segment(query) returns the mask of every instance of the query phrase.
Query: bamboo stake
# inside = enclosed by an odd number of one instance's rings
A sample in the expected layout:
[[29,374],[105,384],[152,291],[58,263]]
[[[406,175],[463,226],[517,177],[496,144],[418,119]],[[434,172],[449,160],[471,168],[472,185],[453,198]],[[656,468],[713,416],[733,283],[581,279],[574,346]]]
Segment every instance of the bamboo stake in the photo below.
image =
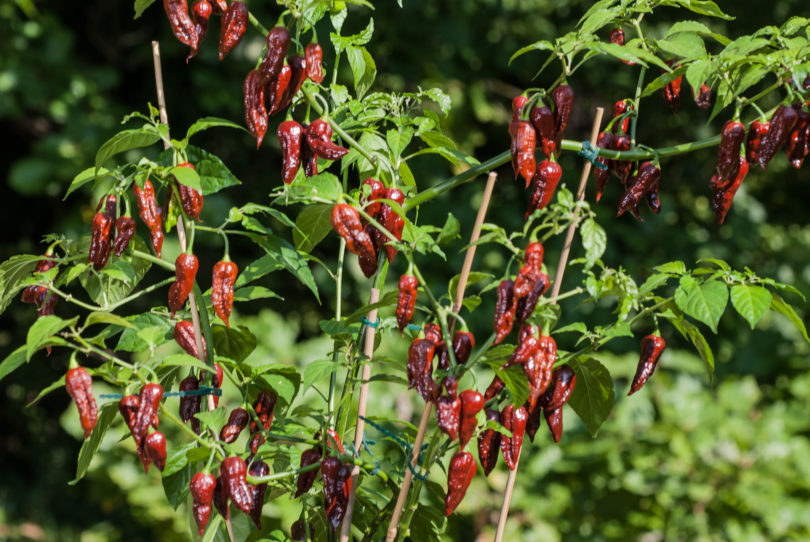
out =
[[[505,490],[494,542],[502,542],[510,504],[514,488],[520,457],[520,452],[515,462],[515,468],[509,474]],[[567,229],[565,241],[558,264],[551,294],[551,298],[556,298],[560,290],[573,238],[578,222],[574,221]],[[577,202],[582,201],[584,198],[587,181],[592,165],[590,161],[585,161],[583,167],[577,194]],[[596,115],[594,119],[590,136],[590,144],[595,147],[604,112],[604,108],[596,108]],[[579,214],[578,206],[574,213]]]
[[[358,408],[354,444],[354,448],[359,455],[363,441],[369,382],[371,375],[371,359],[373,354],[376,326],[365,326],[364,354],[367,359],[362,368],[361,377],[361,386],[358,399]],[[346,511],[341,529],[340,542],[346,542],[350,541],[353,510],[358,482],[360,466],[354,465],[351,476],[351,487]],[[371,306],[379,301],[379,289],[372,287],[370,293],[369,302]],[[368,315],[369,322],[377,322],[377,309],[375,307]]]
[[[386,536],[386,542],[393,542],[397,535],[402,512],[413,477],[413,471],[416,467],[422,444],[429,420],[433,411],[433,402],[426,404],[414,442],[412,455],[410,461],[410,467],[406,471]],[[460,276],[452,311],[457,313],[461,306],[467,282],[477,246],[472,244],[478,240],[497,176],[496,172],[490,172],[476,219],[465,258]]]

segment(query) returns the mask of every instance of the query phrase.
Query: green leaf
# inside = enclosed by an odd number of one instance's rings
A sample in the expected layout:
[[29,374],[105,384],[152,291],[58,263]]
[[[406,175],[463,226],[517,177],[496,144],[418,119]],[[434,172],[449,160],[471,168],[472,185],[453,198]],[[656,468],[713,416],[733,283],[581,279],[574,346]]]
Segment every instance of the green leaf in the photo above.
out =
[[768,310],[771,304],[771,295],[768,290],[760,286],[755,286],[739,284],[731,287],[731,300],[732,304],[736,310],[749,324],[752,330],[760,319]]
[[705,365],[710,383],[712,379],[714,368],[714,359],[712,351],[708,343],[699,328],[681,316],[676,316],[669,311],[660,315],[669,320],[672,325],[687,339],[693,344]]
[[100,312],[96,311],[89,314],[85,320],[84,327],[88,327],[94,324],[102,323],[115,325],[127,328],[135,328],[135,326],[124,318],[115,314],[106,312]]
[[173,449],[168,455],[162,475],[162,483],[167,500],[175,510],[184,502],[189,491],[189,486],[192,476],[192,466],[188,461],[187,454],[188,450],[196,446],[196,443],[190,443],[178,448]]
[[414,176],[410,168],[405,161],[401,161],[399,165],[398,171],[400,179],[405,186],[412,187],[416,187],[416,181]]
[[131,324],[123,331],[115,350],[134,352],[148,351],[172,338],[172,332],[173,326],[168,318],[149,312],[125,318]]
[[165,357],[160,363],[160,367],[186,367],[190,368],[192,367],[210,372],[212,370],[203,361],[186,353],[178,353],[180,354],[175,354]]
[[56,315],[47,315],[38,318],[29,329],[26,341],[26,351],[25,362],[30,361],[31,357],[35,352],[51,343],[52,336],[67,327],[72,326],[80,319],[78,315],[69,320],[64,320]]
[[201,191],[201,187],[199,175],[197,174],[196,169],[192,169],[184,166],[175,166],[169,170],[169,173],[175,177],[179,183],[199,191]]
[[25,287],[23,281],[31,276],[35,269],[40,257],[33,255],[23,254],[14,256],[0,264],[0,314],[4,311],[16,297],[17,293]]
[[[108,265],[98,273],[79,276],[82,285],[85,290],[96,303],[102,307],[115,303],[128,296],[142,279],[151,266],[151,262],[134,256],[127,250],[122,256]],[[138,236],[134,236],[130,242],[130,247],[149,254],[150,250]],[[89,245],[89,236],[84,236],[80,242],[80,251],[87,252]]]
[[244,360],[256,348],[257,342],[256,338],[250,330],[245,327],[226,327],[222,325],[213,325],[211,329],[215,350],[217,354],[231,359],[238,363]]
[[234,301],[250,301],[258,299],[276,298],[283,299],[282,297],[267,288],[260,286],[248,286],[237,289],[234,293]]
[[187,140],[195,134],[213,127],[225,127],[234,128],[249,133],[243,126],[232,122],[226,119],[215,117],[204,117],[193,123],[188,129],[185,138]]
[[111,402],[103,405],[99,410],[97,421],[90,435],[83,443],[79,453],[76,474],[74,479],[67,484],[74,485],[83,478],[92,459],[99,447],[107,430],[118,412],[118,406],[117,402]]
[[0,380],[15,370],[26,361],[26,345],[21,345],[5,358],[0,365]]
[[160,136],[154,132],[146,132],[141,129],[131,129],[122,131],[114,135],[101,146],[96,154],[95,161],[95,167],[99,168],[115,155],[133,149],[147,147],[160,140]]
[[291,404],[297,393],[301,382],[301,377],[293,367],[280,364],[273,364],[259,368],[262,372],[259,378],[261,380],[277,393],[278,398],[284,401],[287,405]]
[[584,334],[588,332],[587,326],[582,322],[575,322],[553,330],[555,334],[560,333],[573,332],[577,332],[581,334]]
[[320,243],[332,229],[331,216],[333,206],[326,204],[307,205],[298,216],[295,223],[296,227],[293,231],[293,241],[296,249],[305,253],[310,253],[318,243]]
[[135,0],[134,7],[135,14],[133,19],[138,19],[142,14],[155,0]]
[[338,365],[331,360],[316,360],[308,364],[304,371],[302,385],[305,390],[309,389],[316,383],[320,381],[323,377],[332,372]]
[[554,44],[549,41],[545,40],[541,40],[527,46],[523,47],[517,51],[510,57],[509,63],[510,65],[517,58],[522,55],[531,51],[538,50],[547,50],[549,51],[554,50]]
[[303,199],[320,198],[328,200],[337,200],[340,196],[342,192],[341,184],[335,175],[328,173],[320,173],[320,174],[307,178],[305,182],[296,182],[290,188],[290,195],[298,199]]
[[404,127],[404,128],[388,130],[386,134],[386,140],[394,160],[400,156],[412,139],[414,134],[414,131],[412,127]]
[[515,365],[505,369],[493,367],[496,373],[503,381],[512,396],[512,403],[517,406],[522,405],[527,401],[529,394],[528,382],[524,372],[522,366]]
[[730,43],[730,40],[721,34],[711,31],[711,29],[702,23],[692,20],[678,21],[670,27],[664,37],[668,38],[676,34],[683,32],[688,32],[711,37],[723,45]]
[[713,2],[709,0],[676,0],[677,4],[695,13],[703,15],[721,18],[727,20],[733,20],[733,17],[726,14]]
[[450,96],[446,92],[439,88],[432,88],[425,91],[425,94],[432,100],[437,103],[442,113],[446,116],[449,112],[452,104]]
[[358,99],[362,98],[372,85],[376,76],[377,70],[375,62],[373,58],[364,46],[347,46],[346,51],[347,57],[354,76],[354,86]]
[[460,225],[457,219],[451,214],[449,212],[447,218],[437,238],[437,243],[441,245],[442,244],[448,243],[460,237],[459,233],[460,231]]
[[667,282],[671,277],[671,275],[663,273],[654,273],[648,277],[645,281],[639,288],[639,297],[642,297],[653,291]]
[[63,198],[63,201],[73,192],[85,184],[98,178],[106,176],[110,173],[108,169],[104,168],[100,168],[90,167],[80,172],[74,177]]
[[681,32],[667,39],[657,40],[656,43],[660,49],[683,59],[688,60],[705,57],[707,53],[702,39],[697,34],[686,32]]
[[659,265],[653,268],[660,273],[672,274],[677,275],[681,275],[686,273],[686,268],[685,264],[681,261],[676,260]]
[[686,314],[708,325],[717,334],[717,326],[727,304],[729,296],[728,288],[725,283],[715,280],[711,280],[700,283],[690,276],[683,276],[675,293],[675,301],[678,307]]
[[592,358],[580,358],[571,361],[571,365],[576,374],[577,381],[572,392],[569,403],[586,426],[593,437],[596,437],[600,427],[611,413],[615,400],[614,384],[609,372],[600,362]]
[[583,246],[586,252],[586,259],[590,267],[605,253],[607,238],[605,230],[592,218],[588,218],[583,223],[580,229],[580,234],[582,238]]
[[792,306],[785,302],[783,298],[773,293],[771,301],[771,309],[788,317],[788,318],[801,333],[806,341],[810,342],[805,324],[797,314]]
[[275,263],[286,269],[311,290],[318,300],[320,300],[316,284],[306,261],[300,253],[296,250],[294,246],[284,239],[271,235],[262,237],[251,233],[250,237],[261,246]]

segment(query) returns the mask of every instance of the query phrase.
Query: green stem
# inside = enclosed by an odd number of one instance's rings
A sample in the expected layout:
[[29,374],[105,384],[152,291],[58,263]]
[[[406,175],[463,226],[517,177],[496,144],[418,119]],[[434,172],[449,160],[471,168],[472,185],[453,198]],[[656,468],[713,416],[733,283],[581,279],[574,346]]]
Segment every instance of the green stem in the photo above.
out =
[[253,14],[252,12],[249,12],[249,20],[251,24],[255,27],[261,32],[263,36],[267,36],[269,32],[268,31]]
[[[339,322],[341,317],[342,287],[343,267],[346,244],[345,239],[341,237],[339,251],[339,257],[337,267],[336,290],[336,300],[335,321]],[[329,427],[334,429],[334,398],[338,366],[339,350],[337,341],[335,341],[333,349],[333,365],[328,396]]]
[[92,311],[102,311],[105,309],[99,306],[94,306],[74,298],[72,294],[68,294],[60,290],[51,284],[47,285],[48,290],[61,297],[67,301],[85,309]]
[[175,272],[175,267],[173,263],[165,261],[150,254],[134,249],[133,248],[132,255],[144,260],[147,260],[173,272]]
[[112,362],[133,372],[136,370],[134,365],[124,361],[117,357],[85,341],[83,337],[74,332],[73,334],[73,338],[85,354],[91,352],[102,358]]
[[637,122],[639,117],[641,93],[644,80],[646,73],[646,66],[641,66],[637,83],[633,106],[634,108],[634,112],[631,121],[631,149],[635,148],[636,144],[636,136]]
[[207,310],[201,289],[198,283],[195,281],[193,286],[193,290],[198,306],[198,312],[200,319],[200,324],[206,344],[208,345],[206,349],[207,353],[206,359],[206,363],[209,367],[213,367],[214,363],[214,348],[211,347],[214,343],[212,336],[210,323]]
[[[372,165],[376,163],[376,158],[367,151],[353,138],[344,130],[340,126],[332,117],[327,117],[327,120],[334,132],[338,134],[341,138],[354,148],[365,158],[369,161]],[[302,87],[302,90],[311,106],[319,115],[323,115],[324,110],[311,93],[306,87]]]
[[177,425],[186,433],[199,443],[201,445],[209,449],[214,449],[221,460],[227,456],[220,447],[202,438],[193,431],[190,426],[184,423],[172,413],[173,412],[166,407],[165,403],[161,403],[160,408],[163,417],[167,417],[171,421]]

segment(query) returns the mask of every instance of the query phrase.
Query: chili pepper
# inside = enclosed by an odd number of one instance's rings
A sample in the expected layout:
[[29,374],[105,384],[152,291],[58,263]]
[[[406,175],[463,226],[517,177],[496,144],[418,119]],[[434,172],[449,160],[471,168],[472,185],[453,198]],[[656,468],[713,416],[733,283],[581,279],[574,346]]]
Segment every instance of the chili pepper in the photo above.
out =
[[567,126],[572,109],[574,100],[574,95],[573,90],[569,85],[561,84],[556,87],[552,93],[552,98],[555,105],[555,140],[557,140],[557,146],[559,149],[559,141],[562,137],[565,129]]
[[538,340],[536,349],[532,354],[529,360],[523,365],[524,371],[528,381],[529,387],[528,410],[533,410],[537,401],[546,390],[551,382],[553,371],[553,366],[556,360],[557,354],[557,350],[556,343],[552,337],[541,335]]
[[[261,529],[261,514],[266,490],[268,483],[264,482],[251,487],[252,499],[251,508],[249,514],[257,529]],[[270,468],[265,462],[258,460],[254,460],[249,467],[249,473],[253,476],[267,476],[270,472]]]
[[703,109],[707,109],[711,106],[712,90],[707,84],[702,83],[697,94],[695,97],[695,102],[698,107]]
[[436,386],[432,379],[432,373],[433,369],[432,362],[435,351],[435,346],[429,340],[416,338],[411,344],[408,351],[407,374],[410,389],[415,387],[426,402],[433,400],[437,392]]
[[[144,440],[143,445],[145,451],[145,455],[150,459],[161,472],[165,467],[166,459],[167,455],[166,450],[166,440],[164,435],[160,431],[155,431],[147,436]],[[145,471],[148,471],[148,463],[145,467]]]
[[[617,176],[624,185],[627,185],[628,180],[632,167],[632,163],[629,161],[617,160],[609,160],[608,162],[611,170],[615,172]],[[626,151],[630,149],[631,142],[629,136],[625,135],[615,135],[613,143],[613,150],[622,151]]]
[[193,515],[199,530],[199,535],[202,536],[210,518],[212,500],[214,495],[214,490],[216,486],[216,479],[210,474],[206,472],[198,472],[192,478],[189,485],[190,493],[193,500]]
[[96,402],[92,393],[92,379],[87,371],[82,367],[75,367],[68,370],[65,376],[65,387],[78,409],[81,425],[85,433],[85,438],[89,437],[96,424],[98,415]]
[[418,281],[416,277],[411,275],[403,274],[399,280],[399,291],[396,312],[396,318],[400,334],[409,323],[413,315],[415,305],[417,296]]
[[307,178],[317,175],[318,173],[317,157],[307,143],[305,135],[309,125],[304,124],[302,127],[304,134],[301,141],[301,159],[304,169],[306,179]]
[[[603,157],[597,157],[596,163],[606,166],[605,169],[595,166],[593,169],[593,174],[596,186],[596,201],[598,202],[601,198],[605,187],[610,177],[610,171],[607,167],[609,160]],[[610,150],[613,146],[614,136],[611,132],[604,131],[599,134],[597,142],[597,148],[606,149]]]
[[158,227],[155,229],[150,231],[150,241],[155,251],[157,257],[160,258],[162,250],[162,246],[164,239],[164,235],[162,227],[163,209],[160,207],[157,208],[159,218]]
[[290,82],[285,91],[284,98],[282,104],[282,108],[288,107],[300,89],[307,76],[307,71],[306,58],[301,56],[294,56],[290,58],[289,63],[291,70]]
[[192,289],[198,268],[198,260],[193,254],[181,253],[177,258],[175,264],[175,273],[176,277],[169,289],[168,304],[172,317],[183,308],[186,301]]
[[212,6],[214,13],[220,14],[224,14],[227,9],[227,0],[211,0]]
[[749,163],[754,164],[758,163],[759,149],[763,136],[769,132],[770,122],[761,122],[758,120],[754,120],[749,127],[745,144],[746,152],[746,157]]
[[638,206],[642,197],[646,195],[659,180],[661,172],[659,168],[650,162],[644,162],[639,168],[638,174],[630,181],[625,192],[620,201],[617,216],[621,216],[625,211],[629,210],[638,220],[642,221],[638,211]]
[[292,68],[285,64],[280,69],[277,76],[269,82],[265,91],[269,107],[268,111],[269,115],[275,114],[283,109],[284,97],[291,80],[292,74]]
[[[628,111],[632,111],[634,106],[630,103],[623,99],[614,103],[613,109],[614,119],[624,114]],[[629,126],[630,116],[627,116],[619,122],[613,124],[613,132],[617,134],[620,133],[627,133]]]
[[121,216],[116,221],[117,234],[113,242],[113,251],[116,256],[120,257],[126,249],[131,239],[135,232],[136,226],[135,220],[131,217],[127,216]]
[[525,324],[520,328],[517,345],[507,362],[503,366],[504,369],[514,365],[523,364],[527,362],[537,349],[538,345],[537,331],[538,332],[537,326],[529,324]]
[[524,214],[524,220],[534,211],[545,208],[551,201],[562,174],[562,170],[559,163],[547,160],[543,160],[537,167],[533,179],[534,185],[532,194],[529,205]]
[[244,460],[238,456],[230,456],[223,460],[220,467],[220,475],[225,492],[228,498],[235,503],[242,512],[249,515],[251,510],[253,499],[252,493],[246,481],[247,468]]
[[609,38],[609,43],[616,44],[622,46],[625,44],[625,36],[623,30],[620,28],[616,28],[610,31]]
[[[200,411],[202,397],[199,395],[182,395],[179,401],[179,413],[181,420],[185,423],[191,422],[192,429],[196,434],[200,434],[200,421],[193,416]],[[179,390],[187,392],[199,389],[199,381],[194,375],[190,375],[181,381],[179,385]]]
[[493,379],[490,385],[486,389],[484,397],[486,402],[498,396],[503,389],[505,385],[503,381],[496,375]]
[[325,511],[327,518],[335,531],[342,520],[345,513],[351,486],[351,468],[341,463],[339,459],[333,456],[324,458],[321,464],[321,472],[323,480]]
[[[369,186],[368,195],[366,195],[361,186],[361,201],[364,205],[364,209],[367,214],[376,220],[382,208],[383,203],[377,200],[384,197],[385,187],[381,181],[369,177],[364,181],[362,186]],[[361,216],[361,224],[366,225],[366,219]]]
[[786,151],[788,160],[792,167],[797,169],[801,168],[804,159],[810,149],[810,113],[801,110],[797,110],[797,121],[791,131],[787,141],[787,147]]
[[528,435],[531,442],[533,442],[537,431],[541,425],[543,412],[542,401],[537,401],[533,408],[529,408],[528,402],[524,405],[528,413],[528,417],[525,431]]
[[548,410],[544,409],[543,413],[555,443],[559,442],[562,434],[563,426],[562,408],[558,408],[556,409]]
[[374,248],[370,237],[364,230],[360,221],[358,212],[352,207],[346,204],[337,204],[333,207],[331,219],[332,224],[336,232],[346,240],[346,245],[349,251],[356,254],[361,258],[376,261]]
[[[215,374],[212,377],[212,387],[220,389],[223,382],[224,375],[222,367],[218,363],[214,363]],[[213,403],[215,409],[218,404],[219,400],[219,396],[213,394]]]
[[469,359],[472,349],[476,343],[474,337],[471,332],[459,331],[455,331],[453,338],[453,350],[456,361],[458,364],[462,365],[466,364]]
[[265,107],[265,87],[260,85],[259,72],[254,69],[249,72],[244,80],[243,89],[243,102],[245,110],[245,120],[246,126],[251,133],[256,138],[258,150],[267,130],[267,126],[268,114]]
[[106,213],[97,212],[94,217],[91,224],[91,230],[92,234],[89,252],[89,261],[97,271],[103,268],[107,264],[111,246],[111,226],[113,222]]
[[[668,106],[672,111],[674,115],[677,111],[680,103],[680,93],[683,76],[678,76],[665,85],[663,92],[663,98]],[[675,60],[667,61],[667,65],[671,67],[675,64]]]
[[306,68],[307,78],[318,84],[322,82],[324,78],[324,73],[322,67],[322,62],[323,52],[321,46],[316,43],[311,43],[306,46],[305,50]]
[[784,105],[780,105],[770,120],[770,125],[767,133],[763,136],[759,147],[758,162],[761,168],[764,169],[775,154],[786,142],[790,134],[798,119],[798,115],[795,109]]
[[460,397],[443,396],[436,398],[436,408],[437,424],[440,430],[454,440],[458,437],[459,428],[461,416],[462,403]]
[[198,48],[199,40],[195,26],[190,17],[186,0],[164,0],[163,5],[171,26],[173,34],[182,43],[192,48],[195,52]]
[[301,125],[293,120],[288,120],[281,123],[277,130],[277,136],[282,152],[282,179],[285,184],[291,184],[293,181],[301,165],[301,146],[304,135],[304,131]]
[[745,127],[741,122],[731,120],[726,122],[722,130],[717,165],[717,172],[722,178],[727,179],[735,177],[739,166],[739,157],[740,149],[745,138]]
[[441,341],[442,333],[441,328],[438,324],[434,323],[426,323],[424,326],[423,331],[426,339],[433,344],[436,345]]
[[654,334],[650,334],[642,339],[641,344],[641,354],[635,375],[628,394],[631,395],[640,390],[653,373],[666,344],[665,340],[661,337]]
[[[25,287],[20,298],[23,303],[31,303],[36,305],[38,310],[38,316],[52,315],[55,311],[55,305],[58,299],[56,295],[49,291],[46,286],[34,285]],[[56,266],[57,262],[49,257],[52,254],[46,253],[45,258],[38,261],[34,273],[43,273]],[[51,347],[47,346],[48,355],[50,355]]]
[[[297,490],[293,497],[297,498],[310,490],[318,473],[317,469],[311,470],[299,473],[297,481]],[[322,456],[320,448],[311,448],[302,452],[299,468],[303,468],[316,463],[320,461]]]
[[[296,541],[306,541],[306,525],[303,516],[297,520],[291,525],[290,534],[291,540]],[[309,532],[312,534],[314,529],[310,526]]]
[[241,432],[247,425],[250,417],[247,411],[243,408],[239,407],[231,411],[227,422],[220,431],[220,440],[229,444],[234,442],[238,437]]
[[504,279],[500,283],[497,289],[497,296],[495,308],[494,325],[494,329],[496,333],[496,338],[493,344],[499,344],[510,332],[512,328],[516,310],[516,301],[514,297],[514,287],[515,283],[510,279]]
[[655,182],[647,193],[646,198],[647,204],[651,211],[655,214],[659,214],[661,209],[661,204],[658,195],[658,182]]
[[543,396],[542,403],[543,409],[550,410],[560,408],[569,400],[576,382],[576,374],[572,368],[568,365],[564,364],[553,371],[551,382]]
[[505,407],[500,416],[500,422],[504,427],[512,433],[512,437],[501,436],[500,445],[505,460],[510,470],[515,470],[517,461],[519,455],[528,416],[526,409],[522,406],[516,409],[510,404]]
[[[497,464],[498,452],[500,445],[501,434],[494,429],[489,428],[481,432],[478,438],[478,452],[480,464],[487,477]],[[485,409],[485,413],[487,421],[491,421],[498,422],[500,417],[498,410],[489,409]]]
[[212,304],[217,314],[225,323],[229,328],[229,318],[231,313],[233,302],[233,287],[237,277],[238,271],[238,267],[234,262],[227,260],[216,262],[213,271],[212,291],[211,296]]
[[476,417],[479,411],[483,409],[485,401],[484,397],[478,392],[472,389],[468,389],[459,394],[461,402],[461,415],[459,429],[460,448],[463,449],[471,438],[477,426],[477,421]]
[[463,499],[470,484],[475,474],[476,468],[475,461],[471,453],[462,451],[458,451],[451,459],[448,470],[448,488],[445,500],[445,515],[448,516],[453,512]]
[[161,385],[156,383],[147,383],[141,388],[138,399],[138,408],[130,427],[134,440],[139,447],[147,434],[149,426],[157,415],[163,394],[163,389]]
[[448,349],[447,345],[445,341],[439,341],[435,346],[434,357],[438,359],[438,369],[445,371],[450,371],[450,358]]
[[518,299],[516,305],[515,320],[519,326],[524,324],[534,312],[540,297],[547,291],[550,285],[550,279],[547,274],[540,272],[534,286],[527,296]]
[[202,358],[199,355],[197,348],[193,324],[193,322],[181,320],[176,323],[174,329],[174,338],[178,345],[189,355],[199,359],[204,359],[207,358],[207,347],[204,336],[202,338],[203,350],[203,354]]
[[151,241],[157,257],[160,258],[163,240],[162,223],[162,214],[160,209],[156,204],[154,187],[150,181],[146,178],[143,189],[140,189],[137,184],[133,184],[140,216],[149,229],[151,234]]
[[742,182],[746,176],[749,170],[749,165],[747,161],[743,156],[738,156],[739,165],[736,177],[732,180],[725,180],[716,175],[712,177],[711,184],[713,189],[712,208],[716,219],[719,225],[723,223],[734,197]]
[[[135,437],[136,432],[135,427],[135,423],[140,403],[139,397],[132,395],[124,395],[119,403],[119,411],[124,419],[133,436],[136,443],[136,451],[141,462],[146,470],[151,461],[146,454],[141,444],[141,440]],[[156,414],[153,423],[157,416]]]
[[527,97],[523,95],[519,95],[512,99],[512,116],[509,128],[510,137],[514,136],[515,127],[517,122],[521,121],[521,111],[523,107],[528,101]]
[[197,54],[201,43],[207,31],[208,23],[211,14],[213,10],[211,3],[207,0],[196,0],[192,6],[193,23],[196,35],[196,40],[190,45],[190,52],[186,59],[186,63]]
[[[45,272],[56,266],[57,262],[49,257],[49,254],[45,254],[43,259],[40,259],[36,265],[34,273],[36,274]],[[35,285],[25,287],[22,293],[21,300],[24,303],[34,303],[38,291],[44,287]]]
[[533,107],[530,112],[530,119],[533,126],[540,141],[540,145],[543,152],[547,158],[551,158],[552,154],[558,150],[556,139],[555,118],[551,109],[547,106],[541,105],[542,106]]
[[[180,197],[181,206],[185,214],[191,219],[199,221],[199,217],[203,204],[203,197],[201,192],[195,189],[178,182],[177,184]],[[195,170],[196,168],[190,162],[185,162],[178,165],[178,167],[186,167]]]
[[213,503],[217,510],[223,518],[227,519],[230,517],[228,503],[228,497],[221,474],[215,481],[215,487],[213,495]]
[[[264,430],[268,431],[272,425],[275,405],[277,400],[277,395],[271,390],[261,390],[253,404],[253,408]],[[250,423],[250,433],[252,436],[250,443],[251,453],[256,454],[259,446],[263,443],[264,437],[261,435],[259,426],[253,418]]]
[[536,131],[530,122],[521,120],[516,123],[513,133],[511,145],[511,157],[514,174],[516,180],[520,176],[524,178],[527,188],[529,185],[534,175],[536,166],[535,161]]
[[536,285],[542,274],[542,267],[527,263],[522,265],[515,279],[514,294],[516,300],[526,297]]
[[350,151],[349,150],[331,142],[332,133],[332,129],[328,122],[322,119],[317,119],[309,125],[306,131],[306,136],[307,144],[317,156],[329,160],[338,160]]
[[248,9],[245,3],[237,0],[230,3],[227,8],[223,16],[218,48],[220,61],[241,42],[249,21],[249,14]]
[[264,87],[279,75],[282,68],[287,51],[290,45],[291,39],[289,32],[285,26],[276,26],[270,30],[266,38],[267,51],[258,69],[259,73],[259,84]]
[[[378,214],[377,221],[399,241],[401,241],[404,228],[404,220],[395,212],[391,206],[383,203]],[[389,240],[387,236],[375,228],[374,232],[376,245],[385,247],[386,253],[389,263],[395,258],[397,251],[394,246],[387,244]],[[383,195],[383,199],[388,199],[395,202],[401,206],[404,202],[405,197],[403,192],[396,188],[389,188],[384,190]]]

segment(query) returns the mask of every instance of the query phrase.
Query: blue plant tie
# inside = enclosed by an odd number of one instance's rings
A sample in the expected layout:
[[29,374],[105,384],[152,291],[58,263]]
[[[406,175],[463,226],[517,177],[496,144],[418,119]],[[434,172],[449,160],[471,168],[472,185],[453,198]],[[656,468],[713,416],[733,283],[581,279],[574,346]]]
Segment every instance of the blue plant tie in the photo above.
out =
[[409,323],[407,326],[408,329],[412,331],[416,331],[417,332],[421,330],[421,327],[415,324]]
[[363,324],[370,327],[377,328],[379,324],[379,320],[374,322],[373,323],[366,318],[361,316],[361,320]]
[[586,140],[581,143],[582,147],[578,154],[583,157],[587,160],[591,162],[594,166],[604,170],[606,170],[608,165],[596,162],[596,160],[598,157],[598,149],[592,146],[589,141]]
[[[403,447],[407,452],[407,458],[406,465],[412,473],[415,478],[422,481],[427,479],[427,475],[421,475],[416,472],[413,467],[410,460],[414,448],[405,441],[393,433],[387,430],[387,429],[364,417],[361,417],[364,421],[395,441]],[[423,444],[420,450],[419,458],[417,458],[418,462],[421,462],[421,452],[427,448],[428,444]]]

